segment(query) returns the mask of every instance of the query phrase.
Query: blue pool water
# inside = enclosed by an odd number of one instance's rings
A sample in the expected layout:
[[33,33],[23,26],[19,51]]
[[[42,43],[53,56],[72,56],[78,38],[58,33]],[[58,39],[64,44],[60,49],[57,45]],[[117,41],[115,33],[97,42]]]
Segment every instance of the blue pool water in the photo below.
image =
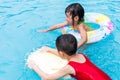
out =
[[114,31],[106,38],[105,39],[98,42],[90,45],[82,52],[89,57],[92,62],[104,71],[114,80],[120,80],[120,36],[119,38],[120,32],[120,14],[119,16],[120,11],[119,4],[120,6],[120,1],[118,0],[0,0],[0,80],[41,80],[39,76],[33,71],[28,68],[25,63],[27,58],[31,51],[34,51],[42,46],[47,45],[47,46],[55,48],[55,45],[54,45],[56,37],[60,35],[61,33],[59,29],[57,30],[46,33],[41,33],[35,32],[39,29],[44,29],[49,27],[57,23],[63,22],[65,20],[65,16],[64,11],[66,6],[70,4],[70,3],[77,2],[81,3],[84,8],[86,12],[95,12],[102,13],[110,17],[114,25]]

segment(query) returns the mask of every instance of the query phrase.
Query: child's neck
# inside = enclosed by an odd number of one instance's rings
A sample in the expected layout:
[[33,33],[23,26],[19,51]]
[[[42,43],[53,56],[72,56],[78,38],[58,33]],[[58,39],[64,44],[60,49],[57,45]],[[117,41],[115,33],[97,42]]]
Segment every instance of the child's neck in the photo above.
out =
[[80,54],[75,54],[71,56],[70,56],[67,57],[68,62],[69,61],[74,61],[79,63],[83,63],[87,61],[86,60],[84,56]]
[[77,29],[78,28],[80,24],[76,23],[75,22],[73,26],[72,24],[72,27],[73,29]]
[[76,55],[75,53],[74,55],[70,56],[69,57],[67,54],[66,59],[69,61],[73,60]]

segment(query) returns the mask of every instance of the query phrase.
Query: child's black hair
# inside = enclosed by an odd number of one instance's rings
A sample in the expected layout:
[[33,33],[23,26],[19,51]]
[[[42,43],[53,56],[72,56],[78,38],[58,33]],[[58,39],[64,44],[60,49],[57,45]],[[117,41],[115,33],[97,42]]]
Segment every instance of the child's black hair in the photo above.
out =
[[84,21],[84,8],[78,3],[72,3],[74,4],[70,4],[65,10],[65,15],[66,13],[70,13],[71,16],[72,14],[72,19],[73,23],[72,23],[74,26],[74,17],[77,16],[79,17],[78,23],[79,25],[79,23]]
[[62,51],[66,53],[66,54],[70,56],[76,53],[77,49],[77,41],[75,37],[71,34],[64,34],[60,36],[56,39],[56,46],[58,51]]

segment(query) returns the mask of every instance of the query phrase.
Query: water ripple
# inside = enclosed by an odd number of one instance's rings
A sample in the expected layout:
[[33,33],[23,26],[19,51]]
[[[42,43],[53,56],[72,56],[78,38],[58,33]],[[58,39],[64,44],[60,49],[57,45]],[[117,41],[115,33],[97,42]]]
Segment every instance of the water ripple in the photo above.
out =
[[13,8],[10,6],[0,6],[0,8],[4,9],[5,8]]
[[19,25],[16,27],[19,28],[22,26],[26,24],[27,23],[24,23]]
[[8,18],[11,17],[18,15],[20,15],[27,12],[32,11],[33,10],[25,10],[23,11],[22,11],[18,13],[12,14],[8,14],[7,16]]

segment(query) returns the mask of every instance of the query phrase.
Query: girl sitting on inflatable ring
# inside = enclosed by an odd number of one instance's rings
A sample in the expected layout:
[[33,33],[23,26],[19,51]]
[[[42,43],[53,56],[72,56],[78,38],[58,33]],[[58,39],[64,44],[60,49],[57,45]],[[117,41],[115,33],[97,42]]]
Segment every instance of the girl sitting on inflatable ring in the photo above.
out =
[[56,29],[64,27],[68,25],[71,27],[72,27],[73,30],[78,30],[76,31],[80,32],[81,39],[82,40],[78,41],[77,48],[81,47],[85,42],[86,44],[87,38],[87,30],[89,29],[84,23],[84,10],[82,6],[78,3],[75,3],[71,4],[67,7],[65,11],[66,17],[66,21],[62,23],[55,25],[47,29],[43,30],[38,30],[38,32],[45,32]]
[[38,73],[39,76],[42,77],[43,80],[55,80],[59,78],[69,74],[70,75],[77,80],[111,80],[111,78],[105,73],[92,63],[86,56],[81,53],[76,53],[77,49],[77,41],[75,37],[71,34],[66,34],[59,36],[56,40],[56,45],[57,49],[58,50],[47,47],[43,49],[47,51],[57,55],[68,60],[68,64],[55,73],[51,74],[44,73],[37,65],[36,63],[35,65],[35,62],[31,60],[30,62],[29,60],[28,66],[32,68],[36,73]]

